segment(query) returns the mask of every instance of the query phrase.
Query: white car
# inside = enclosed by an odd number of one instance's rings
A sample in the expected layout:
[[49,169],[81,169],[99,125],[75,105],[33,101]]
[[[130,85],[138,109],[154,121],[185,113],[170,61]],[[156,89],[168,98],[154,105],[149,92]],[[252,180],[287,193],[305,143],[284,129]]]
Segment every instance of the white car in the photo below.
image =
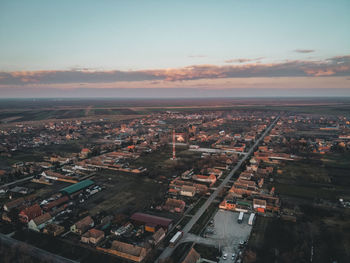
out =
[[226,260],[228,255],[229,254],[225,253],[222,258],[225,260]]

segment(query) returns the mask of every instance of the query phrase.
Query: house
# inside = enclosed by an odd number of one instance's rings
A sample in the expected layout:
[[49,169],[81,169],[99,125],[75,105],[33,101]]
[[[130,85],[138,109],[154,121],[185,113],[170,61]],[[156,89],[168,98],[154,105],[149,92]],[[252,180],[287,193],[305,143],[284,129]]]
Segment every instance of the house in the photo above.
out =
[[165,232],[163,228],[159,228],[152,236],[152,239],[150,241],[151,244],[156,245],[160,242],[162,241],[165,236]]
[[136,262],[142,262],[147,255],[149,249],[135,245],[130,244],[123,242],[115,240],[114,240],[110,249],[103,248],[101,247],[97,247],[98,250],[118,256],[122,258],[130,260]]
[[98,230],[94,228],[89,230],[85,233],[82,235],[81,240],[84,243],[90,243],[95,245],[105,237],[104,232],[100,230]]
[[28,228],[34,231],[40,232],[40,230],[44,228],[48,223],[52,222],[52,218],[50,214],[49,213],[45,213],[33,219],[28,222]]
[[46,211],[52,210],[51,209],[61,205],[69,201],[69,200],[68,196],[64,196],[51,202],[47,204],[42,208]]
[[180,262],[182,263],[199,263],[201,260],[200,254],[192,247],[186,256],[183,261]]
[[163,205],[163,209],[168,210],[166,211],[181,213],[183,212],[186,204],[184,201],[170,198],[168,198],[164,206]]
[[85,232],[90,228],[94,226],[94,222],[91,216],[87,216],[85,217],[70,227],[70,231],[77,234],[81,235]]
[[35,204],[31,206],[24,209],[19,213],[19,217],[20,221],[24,223],[28,223],[31,220],[41,215],[42,213],[42,211],[39,205],[40,204]]
[[236,207],[236,202],[233,200],[226,199],[220,203],[219,208],[222,209],[228,210],[235,211]]
[[208,193],[208,187],[206,185],[202,184],[195,184],[193,185],[196,189],[196,193],[200,194],[204,194],[203,195],[207,193]]
[[212,174],[216,176],[220,176],[224,173],[220,170],[215,168],[207,168],[207,173]]
[[[185,196],[193,197],[196,193],[202,194],[206,194],[208,192],[208,188],[206,185],[200,184],[196,184],[191,182],[180,180],[177,178],[170,182],[169,187],[169,193],[174,194],[179,194]],[[173,189],[176,191],[171,191],[171,189]]]
[[80,157],[83,158],[87,158],[88,156],[91,152],[88,148],[83,148],[80,153]]
[[58,236],[64,232],[65,231],[64,227],[56,224],[50,223],[51,224],[47,224],[45,228],[43,229],[43,233],[48,234],[54,236]]
[[217,180],[215,175],[213,174],[208,175],[204,175],[196,174],[197,175],[193,175],[192,179],[199,182],[210,183],[212,186],[216,181]]
[[236,187],[250,189],[254,190],[258,189],[256,187],[256,183],[254,181],[242,179],[240,178],[234,182],[234,184]]
[[256,211],[261,212],[265,212],[266,206],[266,200],[257,199],[253,199],[253,207]]
[[24,203],[25,201],[26,200],[22,197],[19,198],[6,203],[3,205],[3,209],[8,212],[13,209],[18,207]]
[[193,197],[195,195],[196,191],[196,187],[192,186],[183,185],[181,188],[180,193],[180,195],[184,196]]

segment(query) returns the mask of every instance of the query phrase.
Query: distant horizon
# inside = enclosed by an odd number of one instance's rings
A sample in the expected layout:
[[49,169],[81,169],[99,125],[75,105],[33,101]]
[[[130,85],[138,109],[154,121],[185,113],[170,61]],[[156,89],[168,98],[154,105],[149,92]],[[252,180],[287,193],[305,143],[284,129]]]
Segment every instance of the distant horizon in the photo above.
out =
[[348,96],[319,96],[308,96],[266,96],[256,97],[252,96],[220,97],[213,97],[215,96],[207,97],[6,97],[0,98],[0,102],[2,100],[151,100],[155,99],[166,100],[180,100],[178,99],[187,100],[212,100],[210,99],[216,100],[220,99],[225,100],[233,100],[250,99],[254,100],[254,99],[258,100],[263,99],[289,99],[294,100],[320,99],[324,100],[343,99],[345,100],[350,99],[350,95]]
[[[90,99],[99,98],[120,98],[125,99],[129,98],[133,99],[160,98],[168,99],[175,98],[189,98],[193,99],[200,98],[276,98],[309,98],[318,97],[322,98],[335,97],[350,97],[350,88],[332,88],[331,91],[326,88],[253,88],[231,88],[217,89],[184,88],[180,87],[174,88],[124,88],[89,88],[67,89],[53,88],[46,90],[35,88],[23,87],[25,88],[13,88],[1,89],[0,98],[11,98],[84,98]],[[30,95],[27,94],[29,90]]]
[[273,0],[251,1],[166,1],[146,1],[104,0],[50,1],[2,0],[0,6],[0,97],[159,97],[181,97],[196,97],[307,96],[350,96],[350,1],[297,0],[289,2]]

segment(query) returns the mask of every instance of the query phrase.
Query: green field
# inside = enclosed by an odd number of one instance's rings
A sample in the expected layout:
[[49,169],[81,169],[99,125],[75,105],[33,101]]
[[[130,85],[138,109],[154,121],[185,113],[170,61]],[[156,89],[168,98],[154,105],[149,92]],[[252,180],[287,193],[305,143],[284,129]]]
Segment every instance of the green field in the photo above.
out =
[[244,98],[239,99],[231,98],[184,99],[97,99],[74,99],[4,99],[0,100],[0,122],[7,123],[29,121],[37,121],[51,119],[74,119],[84,117],[94,117],[118,115],[140,115],[168,111],[172,111],[192,113],[211,110],[218,111],[225,111],[229,110],[242,111],[283,112],[330,115],[339,115],[350,116],[350,103],[348,98],[334,98],[330,99],[314,98],[255,98],[248,99]]
[[306,205],[301,207],[304,214],[302,218],[295,223],[276,218],[258,217],[249,240],[248,248],[245,254],[245,262],[263,262],[310,262],[311,252],[311,247],[313,247],[313,262],[346,262],[350,255],[350,223],[347,219],[350,214],[350,211],[345,211],[342,209],[332,209],[332,210]]
[[313,262],[347,262],[350,257],[350,223],[348,219],[350,215],[350,209],[338,206],[338,198],[350,199],[350,153],[332,153],[321,157],[311,156],[314,158],[287,163],[282,167],[283,175],[277,175],[273,184],[276,188],[276,192],[281,198],[283,208],[294,209],[297,216],[297,223],[286,221],[279,218],[258,217],[249,240],[248,249],[245,255],[245,262],[310,262],[312,248],[313,252]]
[[97,194],[92,198],[87,201],[83,206],[88,209],[90,214],[94,215],[101,211],[105,211],[112,214],[120,213],[121,212],[129,214],[147,209],[155,202],[158,203],[163,200],[163,196],[168,187],[162,184],[156,183],[152,180],[142,175],[127,174],[115,171],[104,170],[97,172],[97,175],[92,178],[97,184],[106,188],[106,189]]
[[336,201],[340,198],[350,199],[350,154],[348,153],[340,154],[339,153],[322,156],[322,159],[310,159],[287,163],[282,169],[284,174],[276,177],[274,185],[276,186],[276,192],[283,196],[291,196],[309,199],[326,199],[332,201]]

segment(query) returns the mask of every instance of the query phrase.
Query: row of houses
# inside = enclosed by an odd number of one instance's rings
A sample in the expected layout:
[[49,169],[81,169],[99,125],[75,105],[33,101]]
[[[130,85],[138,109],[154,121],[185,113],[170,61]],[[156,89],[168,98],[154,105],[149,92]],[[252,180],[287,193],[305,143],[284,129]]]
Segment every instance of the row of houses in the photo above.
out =
[[[106,247],[96,246],[97,250],[114,255],[124,259],[130,260],[134,262],[142,262],[146,258],[153,247],[158,245],[165,237],[167,232],[172,228],[173,224],[173,220],[163,217],[137,212],[132,215],[129,219],[133,225],[141,227],[142,226],[146,232],[151,233],[151,237],[147,240],[149,241],[139,244],[134,244],[128,243],[124,241],[118,240],[113,241],[110,247]],[[91,233],[88,234],[83,234],[87,236],[87,237],[91,235]]]
[[[278,197],[274,196],[274,187],[269,190],[263,188],[265,180],[269,178],[274,172],[274,168],[271,164],[269,157],[274,156],[268,148],[267,146],[260,146],[258,150],[250,160],[250,164],[246,166],[246,170],[242,172],[234,182],[232,186],[229,190],[224,200],[220,203],[219,208],[228,210],[246,212],[253,210],[260,213],[264,213],[267,211],[274,212],[278,212],[280,208],[280,201]],[[260,166],[263,164],[264,162],[264,166]]]

